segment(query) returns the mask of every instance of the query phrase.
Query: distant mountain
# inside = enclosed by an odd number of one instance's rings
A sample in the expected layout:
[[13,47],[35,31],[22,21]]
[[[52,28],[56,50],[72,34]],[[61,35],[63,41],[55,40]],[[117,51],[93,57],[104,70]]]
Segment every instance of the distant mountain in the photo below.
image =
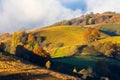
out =
[[84,26],[88,25],[103,24],[120,24],[120,13],[110,12],[105,12],[101,14],[97,13],[96,14],[92,13],[85,15],[83,15],[79,17],[73,19],[61,21],[62,22],[58,22],[50,26],[54,26],[67,25],[75,25]]

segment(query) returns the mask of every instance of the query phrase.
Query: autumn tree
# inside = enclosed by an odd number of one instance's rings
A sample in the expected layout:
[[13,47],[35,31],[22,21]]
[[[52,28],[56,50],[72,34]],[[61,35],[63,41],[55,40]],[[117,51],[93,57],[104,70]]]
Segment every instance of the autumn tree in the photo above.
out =
[[29,50],[33,50],[36,43],[35,38],[35,36],[33,34],[29,34],[28,37],[27,43],[28,41],[27,47]]
[[12,35],[11,39],[11,43],[10,52],[14,54],[15,50],[18,44],[19,45],[23,45],[23,44],[21,40],[23,36],[24,34],[25,36],[25,32],[23,31],[17,31],[16,33],[15,31]]
[[85,41],[88,42],[92,42],[98,40],[100,36],[100,32],[98,28],[94,29],[90,28],[87,28],[84,32],[83,36]]
[[33,34],[29,34],[28,37],[28,43],[34,41],[35,41],[35,36]]
[[91,31],[91,28],[87,28],[87,30],[86,28],[83,34],[84,39],[87,43],[88,42],[88,38],[91,33],[92,29]]
[[97,28],[93,30],[91,34],[96,36],[97,38],[100,37],[100,33],[99,28]]
[[49,56],[47,52],[37,44],[36,44],[33,50],[34,53],[42,57],[48,57]]
[[95,29],[94,28],[89,36],[89,40],[90,42],[98,40],[100,36],[100,32],[98,28]]

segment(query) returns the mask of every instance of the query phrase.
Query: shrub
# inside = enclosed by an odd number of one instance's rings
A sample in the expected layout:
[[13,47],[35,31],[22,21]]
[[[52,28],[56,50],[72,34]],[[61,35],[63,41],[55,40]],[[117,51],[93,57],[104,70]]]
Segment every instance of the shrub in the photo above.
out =
[[33,34],[29,34],[28,37],[28,43],[31,42],[35,41],[35,38]]
[[100,32],[98,28],[94,29],[90,28],[88,28],[84,31],[83,36],[85,41],[88,42],[92,42],[98,40],[100,36]]
[[5,48],[4,51],[6,52],[10,52],[10,44],[5,44]]
[[51,66],[51,62],[48,60],[45,65],[47,69],[50,69]]
[[42,57],[48,57],[49,56],[47,52],[37,44],[36,44],[33,50],[34,53]]
[[77,70],[74,66],[73,73],[77,73]]
[[88,69],[83,69],[78,72],[80,74],[82,74],[82,78],[85,79],[88,77],[94,77],[93,71],[91,67],[88,67]]
[[12,35],[11,42],[10,52],[14,54],[15,52],[15,48],[16,50],[17,45],[24,45],[21,40],[21,39],[23,36],[24,34],[25,36],[25,32],[23,31],[17,31],[16,33],[15,31]]

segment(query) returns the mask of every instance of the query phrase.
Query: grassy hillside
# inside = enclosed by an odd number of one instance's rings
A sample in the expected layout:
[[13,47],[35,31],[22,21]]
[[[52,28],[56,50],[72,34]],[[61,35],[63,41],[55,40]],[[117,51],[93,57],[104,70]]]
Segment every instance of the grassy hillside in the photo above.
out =
[[82,36],[82,34],[84,30],[84,28],[75,26],[57,26],[55,27],[51,27],[40,29],[41,30],[33,33],[38,34],[41,36],[45,37],[45,39],[43,43],[53,43],[51,44],[56,45],[62,43],[65,45],[63,46],[73,45],[82,44],[84,42]]
[[63,57],[72,56],[78,53],[78,47],[80,46],[74,45],[72,46],[67,46],[59,48],[58,47],[55,51],[51,56],[53,58],[59,57]]
[[100,26],[100,30],[101,30],[106,33],[113,36],[118,35],[120,35],[120,24],[105,24]]
[[99,42],[100,42],[112,41],[114,43],[120,43],[120,36],[113,36],[115,37],[110,37],[103,39],[99,40]]

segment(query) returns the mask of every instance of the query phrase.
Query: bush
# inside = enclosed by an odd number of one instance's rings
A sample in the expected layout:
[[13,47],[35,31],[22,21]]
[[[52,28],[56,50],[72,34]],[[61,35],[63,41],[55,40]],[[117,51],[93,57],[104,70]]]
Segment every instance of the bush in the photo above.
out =
[[48,57],[49,55],[46,51],[37,44],[36,44],[33,50],[33,52],[37,55],[41,56],[42,57]]
[[4,51],[6,52],[10,52],[10,44],[5,44],[5,48]]
[[78,72],[80,74],[82,74],[82,78],[85,79],[88,77],[94,77],[93,71],[91,67],[88,67],[88,69],[83,69]]
[[94,29],[90,28],[88,28],[84,31],[83,36],[85,41],[88,42],[92,42],[98,40],[100,36],[100,32],[98,28]]
[[18,44],[19,45],[24,45],[21,40],[22,38],[25,34],[25,32],[23,31],[16,31],[18,32],[14,32],[12,35],[11,41],[10,52],[10,53],[15,54],[15,50]]
[[51,66],[51,62],[48,60],[45,65],[47,69],[50,69]]

